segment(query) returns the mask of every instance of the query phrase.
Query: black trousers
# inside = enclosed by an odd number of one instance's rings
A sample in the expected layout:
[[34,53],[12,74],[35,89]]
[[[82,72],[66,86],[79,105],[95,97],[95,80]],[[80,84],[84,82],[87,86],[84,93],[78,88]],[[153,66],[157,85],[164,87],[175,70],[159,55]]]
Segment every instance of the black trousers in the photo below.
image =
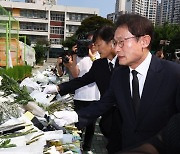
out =
[[[88,151],[91,150],[91,147],[94,134],[95,128],[96,119],[95,121],[91,123],[87,126],[86,127],[83,131],[82,129],[82,133],[84,130],[84,134],[85,133],[82,147],[84,151]],[[90,105],[94,103],[97,103],[97,101],[86,101],[74,100],[74,110],[77,111]]]
[[108,152],[108,154],[113,154],[121,150],[122,148],[122,136],[121,131],[122,121],[121,116],[117,107],[114,105],[113,107],[109,109],[106,113],[103,114],[99,124],[101,132],[105,136],[107,140],[107,144],[106,148]]

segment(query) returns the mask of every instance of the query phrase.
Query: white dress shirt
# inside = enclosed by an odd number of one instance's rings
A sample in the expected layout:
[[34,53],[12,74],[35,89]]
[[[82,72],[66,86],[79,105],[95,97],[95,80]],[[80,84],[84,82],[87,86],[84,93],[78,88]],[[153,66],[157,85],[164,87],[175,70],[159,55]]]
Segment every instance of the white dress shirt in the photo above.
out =
[[[140,97],[141,97],[143,89],[147,74],[147,72],[149,68],[152,56],[150,52],[149,52],[145,60],[135,69],[138,73],[137,75],[139,82],[139,91]],[[132,97],[132,81],[133,77],[131,72],[133,69],[129,67],[130,69],[130,83],[131,95]]]
[[116,59],[117,59],[117,55],[111,60],[107,59],[109,64],[111,62],[113,65],[113,69],[115,67]]

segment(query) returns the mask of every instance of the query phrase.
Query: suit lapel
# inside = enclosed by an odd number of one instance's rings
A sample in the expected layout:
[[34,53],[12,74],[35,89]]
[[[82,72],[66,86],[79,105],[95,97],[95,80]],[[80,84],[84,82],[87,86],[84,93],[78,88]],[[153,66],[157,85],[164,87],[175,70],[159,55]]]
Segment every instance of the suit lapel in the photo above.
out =
[[[109,73],[112,74],[112,73],[109,68],[109,64],[107,59],[103,59],[105,60],[105,68],[107,68]],[[119,62],[118,58],[116,58],[116,59],[114,69],[118,67],[119,65],[120,67]]]
[[151,63],[147,73],[146,79],[145,81],[143,90],[140,102],[140,106],[139,111],[137,117],[137,121],[139,125],[143,120],[143,119],[148,112],[151,107],[151,106],[154,102],[154,98],[156,95],[162,81],[163,76],[162,72],[161,74],[160,72],[162,68],[162,64],[161,66],[160,60],[154,57],[152,57]]
[[112,73],[109,68],[108,60],[106,58],[105,61],[105,67],[109,75],[110,74],[111,76]]
[[115,64],[115,68],[119,66],[120,66],[119,63],[119,59],[117,57]]

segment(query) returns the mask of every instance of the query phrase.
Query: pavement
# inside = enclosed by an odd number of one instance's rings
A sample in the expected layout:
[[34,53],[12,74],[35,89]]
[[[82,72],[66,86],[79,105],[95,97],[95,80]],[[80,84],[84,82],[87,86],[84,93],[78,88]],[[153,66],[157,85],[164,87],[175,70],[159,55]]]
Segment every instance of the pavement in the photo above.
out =
[[[99,128],[99,122],[100,118],[99,118],[96,123],[95,132],[93,138],[93,140],[91,150],[93,153],[94,154],[108,154],[107,150],[106,149],[107,140],[106,139],[101,132]],[[84,138],[84,133],[83,136]],[[83,154],[83,152],[81,153]]]
[[107,154],[106,146],[107,142],[106,138],[103,136],[99,128],[99,118],[96,123],[95,133],[94,136],[92,146],[92,152],[95,154]]

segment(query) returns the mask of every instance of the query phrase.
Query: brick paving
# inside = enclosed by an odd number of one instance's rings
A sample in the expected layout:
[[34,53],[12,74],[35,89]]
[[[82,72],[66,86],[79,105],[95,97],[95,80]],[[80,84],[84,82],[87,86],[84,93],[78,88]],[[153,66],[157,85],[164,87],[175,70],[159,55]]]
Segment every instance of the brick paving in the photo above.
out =
[[91,151],[94,153],[92,154],[107,154],[106,145],[107,142],[106,139],[102,134],[99,128],[99,118],[96,123],[95,131],[93,139]]
[[105,138],[100,131],[98,121],[96,123],[96,128],[93,140],[92,150],[94,154],[107,154],[106,145],[107,142]]

